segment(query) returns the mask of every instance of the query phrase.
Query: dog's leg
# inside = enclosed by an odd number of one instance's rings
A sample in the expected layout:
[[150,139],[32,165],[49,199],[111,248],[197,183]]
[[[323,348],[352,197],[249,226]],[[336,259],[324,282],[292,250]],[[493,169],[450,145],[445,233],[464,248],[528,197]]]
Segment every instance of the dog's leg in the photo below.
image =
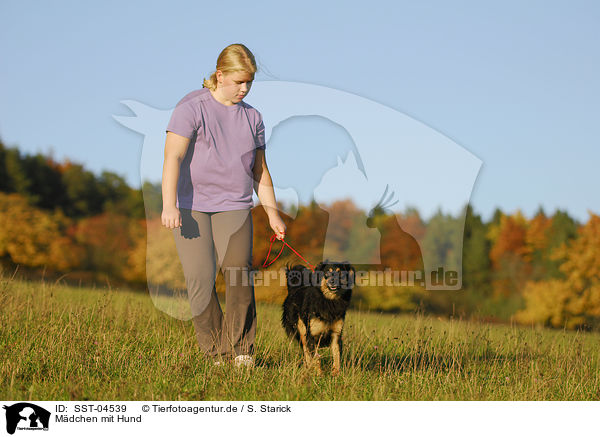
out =
[[304,322],[300,319],[298,319],[298,323],[297,325],[300,336],[301,343],[304,354],[304,358],[306,367],[309,368],[311,364],[311,355],[308,347],[307,332],[307,328]]
[[[319,345],[315,343],[315,339],[311,331],[311,323],[310,319],[305,320],[306,334],[306,338],[307,350],[309,355],[309,359],[307,363],[309,368],[314,367],[317,375],[321,375],[322,371],[320,365],[320,361],[318,353],[318,347]],[[320,343],[320,337],[319,340]]]
[[333,334],[332,337],[331,349],[332,349],[333,362],[332,375],[337,375],[341,368],[342,339],[340,334]]
[[331,346],[333,361],[332,375],[337,375],[341,369],[342,340],[342,336],[341,336],[343,325],[343,320],[339,320],[333,324],[332,329],[332,337]]
[[322,336],[319,336],[318,342],[317,343],[314,349],[313,361],[313,365],[318,376],[322,374],[320,356],[318,352]]

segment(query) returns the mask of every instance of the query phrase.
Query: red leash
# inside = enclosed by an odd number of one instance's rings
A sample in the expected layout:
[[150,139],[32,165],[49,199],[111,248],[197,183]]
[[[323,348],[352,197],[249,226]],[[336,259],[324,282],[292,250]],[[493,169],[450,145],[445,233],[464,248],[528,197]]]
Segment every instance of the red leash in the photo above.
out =
[[274,263],[282,253],[284,246],[288,246],[294,253],[307,263],[313,272],[315,269],[313,265],[309,263],[306,259],[287,243],[283,239],[281,240],[283,244],[279,252],[275,258],[268,264],[266,264],[269,258],[271,252],[272,246],[277,237],[276,235],[272,235],[270,239],[270,244],[269,248],[268,253],[262,267],[267,267]]

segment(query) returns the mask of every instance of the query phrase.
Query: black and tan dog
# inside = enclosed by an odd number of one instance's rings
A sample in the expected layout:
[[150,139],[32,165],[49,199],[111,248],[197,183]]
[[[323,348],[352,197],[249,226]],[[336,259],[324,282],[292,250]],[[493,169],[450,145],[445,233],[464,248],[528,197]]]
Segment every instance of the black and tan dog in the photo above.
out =
[[327,261],[317,264],[314,272],[301,265],[297,265],[291,268],[286,267],[286,272],[288,295],[283,304],[282,324],[288,336],[293,337],[299,342],[303,350],[306,367],[316,367],[317,373],[321,374],[320,361],[317,351],[319,347],[325,347],[331,345],[333,360],[332,374],[337,374],[341,367],[342,341],[342,333],[346,312],[350,302],[355,276],[355,269],[348,263],[331,262]]

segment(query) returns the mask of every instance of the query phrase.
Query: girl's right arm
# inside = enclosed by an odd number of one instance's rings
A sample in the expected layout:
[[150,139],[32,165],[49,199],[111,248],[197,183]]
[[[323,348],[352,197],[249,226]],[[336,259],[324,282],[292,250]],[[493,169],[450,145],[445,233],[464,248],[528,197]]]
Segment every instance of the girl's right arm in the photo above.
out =
[[168,130],[167,134],[165,146],[162,182],[163,209],[161,217],[162,224],[168,228],[177,228],[182,224],[179,210],[176,205],[177,195],[177,184],[179,177],[180,166],[189,145],[190,139],[172,132]]

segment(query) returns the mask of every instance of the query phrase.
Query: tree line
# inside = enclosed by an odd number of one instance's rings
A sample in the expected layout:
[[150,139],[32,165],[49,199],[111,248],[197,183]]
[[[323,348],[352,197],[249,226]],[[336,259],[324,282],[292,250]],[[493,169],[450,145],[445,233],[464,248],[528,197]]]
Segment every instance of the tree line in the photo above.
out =
[[[349,199],[334,202],[324,210],[314,202],[292,208],[283,217],[288,227],[286,240],[307,259],[317,262],[322,259],[326,231],[330,252],[362,254],[367,257],[374,251],[366,234],[375,228],[381,236],[378,265],[382,267],[423,270],[423,259],[431,259],[462,268],[462,289],[457,291],[429,291],[420,286],[366,286],[357,288],[355,303],[365,309],[400,312],[421,311],[448,316],[477,318],[489,321],[510,321],[572,329],[600,329],[600,217],[590,212],[588,221],[582,224],[560,209],[549,215],[541,208],[529,220],[519,211],[509,214],[497,209],[487,223],[468,204],[460,218],[439,212],[425,222],[414,208],[396,214],[380,209],[364,212]],[[140,190],[129,187],[121,176],[105,171],[98,177],[79,164],[67,161],[60,163],[48,156],[21,154],[18,149],[5,147],[0,141],[0,263],[5,274],[17,271],[29,277],[63,278],[66,282],[99,283],[143,289],[150,274],[161,279],[166,286],[184,286],[177,256],[173,251],[172,235],[160,225],[161,186],[146,182]],[[262,207],[253,208],[254,234],[253,267],[259,271],[268,250],[270,229]],[[303,263],[287,248],[270,268],[280,268],[286,263]],[[281,299],[281,290],[274,288],[259,295],[272,300]]]

